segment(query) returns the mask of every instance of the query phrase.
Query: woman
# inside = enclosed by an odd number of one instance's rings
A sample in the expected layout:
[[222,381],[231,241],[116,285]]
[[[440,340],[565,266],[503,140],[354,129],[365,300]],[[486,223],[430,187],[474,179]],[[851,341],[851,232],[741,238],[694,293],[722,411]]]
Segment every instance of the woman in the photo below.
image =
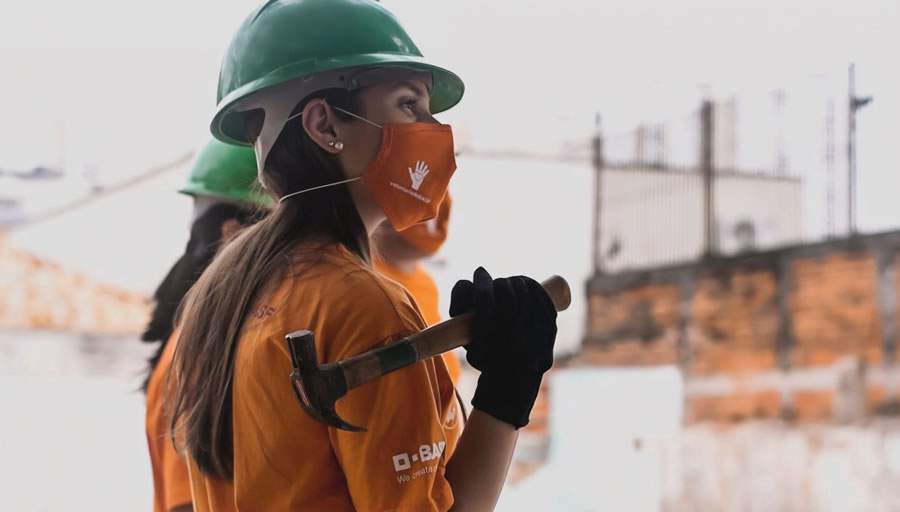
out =
[[257,191],[255,158],[251,150],[212,140],[204,146],[193,165],[188,182],[178,191],[193,198],[194,217],[185,251],[166,276],[154,294],[155,305],[150,322],[141,339],[146,342],[159,343],[158,348],[149,361],[149,371],[143,387],[146,394],[146,432],[153,479],[153,512],[190,512],[192,501],[187,466],[183,456],[176,451],[167,433],[169,422],[164,413],[163,399],[166,380],[171,363],[177,335],[174,331],[175,313],[185,294],[208,265],[223,242],[229,240],[244,226],[251,224],[259,215],[256,210],[272,206],[269,198]]
[[451,130],[431,116],[458,103],[464,88],[456,75],[427,63],[394,17],[376,2],[361,0],[270,0],[250,15],[234,37],[220,73],[219,107],[211,127],[217,138],[254,145],[263,186],[280,201],[267,218],[243,232],[219,254],[188,296],[175,361],[173,431],[188,453],[195,510],[281,510],[492,510],[502,487],[519,428],[526,423],[543,374],[551,364],[556,329],[554,307],[538,283],[523,277],[494,280],[482,269],[454,289],[450,314],[474,310],[473,340],[466,357],[482,372],[469,420],[464,427],[446,368],[440,357],[420,362],[355,389],[337,403],[337,413],[351,423],[367,426],[366,434],[336,430],[314,420],[299,407],[290,382],[291,363],[283,336],[297,329],[313,330],[320,361],[338,361],[423,329],[425,324],[407,291],[370,269],[369,237],[385,219],[400,230],[435,216],[455,167]]

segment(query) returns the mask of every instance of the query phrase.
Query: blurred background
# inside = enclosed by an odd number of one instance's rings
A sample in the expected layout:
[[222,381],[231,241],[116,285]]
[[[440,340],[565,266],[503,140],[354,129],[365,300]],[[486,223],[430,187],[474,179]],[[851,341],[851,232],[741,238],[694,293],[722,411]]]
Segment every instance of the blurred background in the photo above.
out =
[[[900,153],[895,138],[900,131],[899,4],[894,0],[684,0],[430,2],[385,0],[429,58],[457,72],[467,84],[466,98],[440,120],[452,124],[461,157],[450,191],[455,199],[448,243],[426,266],[438,282],[445,312],[452,284],[482,264],[495,275],[565,276],[574,288],[573,308],[561,315],[556,366],[546,381],[531,424],[524,432],[499,510],[900,511],[900,370],[897,363],[900,268]],[[149,314],[151,293],[185,246],[191,214],[191,199],[176,193],[209,129],[219,61],[231,34],[257,1],[56,1],[4,3],[0,23],[0,403],[0,493],[8,510],[149,510],[152,490],[140,382],[150,348],[137,340]],[[461,388],[471,390],[473,374],[467,373]]]

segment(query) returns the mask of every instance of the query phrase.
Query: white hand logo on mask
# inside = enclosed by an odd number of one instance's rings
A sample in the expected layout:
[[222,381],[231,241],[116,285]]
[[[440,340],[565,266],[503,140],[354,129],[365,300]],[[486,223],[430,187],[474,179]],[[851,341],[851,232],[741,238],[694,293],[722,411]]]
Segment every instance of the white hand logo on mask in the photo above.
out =
[[425,178],[430,171],[427,165],[424,161],[417,161],[414,171],[413,168],[408,168],[409,174],[412,182],[412,186],[413,190],[418,191],[422,184]]

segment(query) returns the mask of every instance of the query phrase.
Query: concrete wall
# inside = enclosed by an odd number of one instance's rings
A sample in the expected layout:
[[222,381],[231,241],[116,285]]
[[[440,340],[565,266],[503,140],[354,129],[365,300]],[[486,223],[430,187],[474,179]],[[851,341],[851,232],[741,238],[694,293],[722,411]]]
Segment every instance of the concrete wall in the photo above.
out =
[[900,510],[900,423],[893,420],[881,420],[865,424],[847,426],[809,425],[799,427],[778,422],[753,422],[730,426],[696,425],[684,429],[679,436],[663,445],[662,472],[664,476],[666,493],[659,510],[767,512],[772,511],[872,512]]
[[621,368],[563,368],[555,370],[548,379],[546,406],[550,412],[547,459],[507,486],[497,511],[548,510],[591,512],[609,510],[635,512],[689,511],[694,512],[871,512],[900,510],[900,420],[893,418],[871,418],[840,424],[761,420],[736,423],[708,422],[684,425],[682,414],[682,372],[672,366]]
[[0,329],[0,405],[3,411],[0,423],[0,487],[3,497],[3,510],[28,511],[63,510],[132,511],[150,510],[152,485],[144,425],[144,397],[139,388],[151,346],[132,338],[81,336],[39,331],[8,331]]

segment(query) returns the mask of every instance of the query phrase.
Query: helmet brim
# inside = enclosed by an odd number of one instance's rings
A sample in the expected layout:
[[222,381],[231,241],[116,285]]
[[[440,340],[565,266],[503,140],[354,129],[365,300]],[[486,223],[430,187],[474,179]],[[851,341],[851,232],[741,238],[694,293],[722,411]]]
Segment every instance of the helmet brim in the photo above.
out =
[[[256,80],[249,82],[234,90],[220,101],[210,127],[212,134],[223,142],[249,146],[253,142],[247,139],[245,127],[245,112],[254,108],[249,106],[253,99],[280,85],[289,86],[296,81],[298,92],[297,103],[312,92],[331,87],[353,88],[348,76],[334,75],[336,71],[358,68],[383,67],[402,67],[430,73],[433,79],[431,95],[431,110],[434,115],[447,110],[458,104],[464,93],[464,84],[456,74],[446,69],[426,62],[423,57],[390,53],[369,53],[337,58],[306,60],[282,67]],[[316,84],[316,77],[328,75],[333,78],[322,84]]]
[[205,197],[230,203],[248,206],[256,206],[270,209],[273,205],[273,201],[271,197],[261,192],[241,190],[235,190],[230,192],[217,192],[197,184],[188,184],[177,190],[178,193],[196,198]]

